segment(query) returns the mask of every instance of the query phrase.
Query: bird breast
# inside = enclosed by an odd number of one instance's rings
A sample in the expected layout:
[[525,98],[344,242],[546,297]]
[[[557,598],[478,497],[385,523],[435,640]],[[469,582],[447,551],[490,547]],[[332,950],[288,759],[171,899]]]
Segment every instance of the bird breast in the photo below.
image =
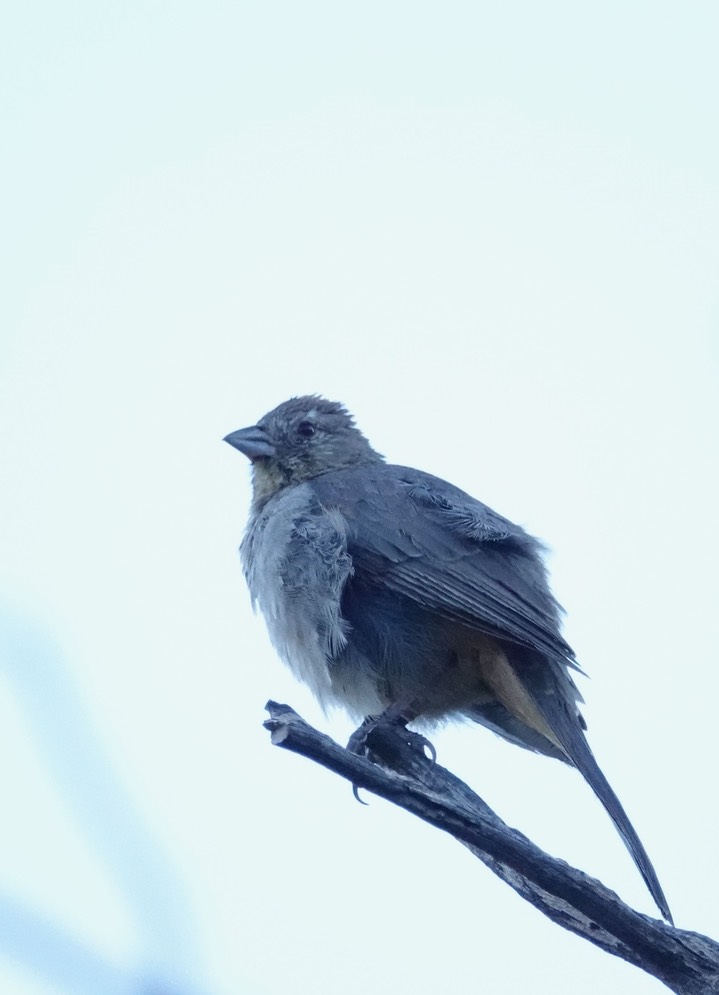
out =
[[299,679],[307,685],[323,707],[334,704],[348,706],[344,695],[331,684],[331,662],[347,644],[347,624],[341,615],[340,600],[343,588],[352,571],[352,562],[347,550],[344,520],[338,510],[323,508],[307,485],[300,485],[278,492],[251,519],[240,550],[253,605],[262,612],[272,642],[279,655]]

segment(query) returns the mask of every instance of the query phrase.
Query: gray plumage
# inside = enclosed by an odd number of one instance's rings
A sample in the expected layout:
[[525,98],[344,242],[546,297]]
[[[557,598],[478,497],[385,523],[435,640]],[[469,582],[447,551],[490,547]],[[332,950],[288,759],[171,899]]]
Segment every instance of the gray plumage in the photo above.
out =
[[668,906],[649,858],[620,803],[597,764],[583,732],[586,727],[577,707],[581,697],[570,674],[579,667],[560,631],[560,609],[549,589],[539,541],[450,483],[416,469],[390,465],[369,444],[342,405],[312,396],[293,398],[264,416],[257,425],[231,434],[225,440],[251,458],[253,471],[253,503],[241,553],[253,604],[261,610],[277,652],[324,706],[338,704],[358,718],[394,708],[408,721],[469,717],[514,743],[574,765],[583,774],[616,825],[662,914],[671,921]]

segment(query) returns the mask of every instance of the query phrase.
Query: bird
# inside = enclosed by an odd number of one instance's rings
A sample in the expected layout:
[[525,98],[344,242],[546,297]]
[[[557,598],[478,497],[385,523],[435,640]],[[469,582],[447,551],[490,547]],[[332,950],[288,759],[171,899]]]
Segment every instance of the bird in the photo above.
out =
[[392,715],[403,723],[432,723],[454,718],[472,719],[515,745],[559,760],[578,769],[608,813],[665,920],[673,922],[669,906],[649,856],[591,750],[579,706],[583,700],[572,675],[582,670],[561,632],[562,610],[550,590],[541,542],[463,490],[422,470],[391,464],[371,446],[344,405],[317,395],[291,397],[262,417],[256,424],[230,433],[224,440],[251,460],[253,497],[240,554],[254,609],[259,608],[279,656],[325,708],[338,705],[358,720]]

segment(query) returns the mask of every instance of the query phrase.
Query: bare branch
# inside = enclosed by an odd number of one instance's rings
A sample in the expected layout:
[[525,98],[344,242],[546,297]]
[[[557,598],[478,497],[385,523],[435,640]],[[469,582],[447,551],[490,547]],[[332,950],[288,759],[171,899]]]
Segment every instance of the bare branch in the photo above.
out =
[[270,701],[266,707],[272,717],[263,724],[272,733],[272,743],[315,761],[354,784],[396,804],[456,838],[524,898],[558,924],[649,973],[679,995],[719,995],[719,943],[700,934],[679,929],[635,911],[599,881],[549,855],[516,830],[506,825],[469,787],[441,766],[424,756],[401,735],[381,725],[369,732],[367,742],[375,763],[353,754],[310,726],[291,707]]

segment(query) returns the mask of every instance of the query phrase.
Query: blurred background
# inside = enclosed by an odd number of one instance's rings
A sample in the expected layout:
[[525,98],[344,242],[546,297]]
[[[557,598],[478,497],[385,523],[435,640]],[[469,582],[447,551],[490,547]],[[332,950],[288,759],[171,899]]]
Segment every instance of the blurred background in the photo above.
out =
[[[566,632],[591,680],[582,681],[591,744],[647,846],[680,926],[719,936],[716,797],[716,481],[719,158],[715,3],[427,3],[48,2],[27,1],[1,14],[3,248],[0,329],[0,798],[0,989],[13,995],[247,995],[416,992],[659,993],[660,984],[547,922],[454,842],[376,799],[360,808],[347,785],[310,763],[273,748],[262,726],[266,698],[283,700],[341,740],[351,731],[342,715],[324,716],[280,664],[249,604],[237,553],[249,501],[249,465],[220,440],[291,395],[317,391],[347,404],[374,445],[392,461],[415,465],[453,481],[549,542],[554,591],[568,610]],[[650,898],[607,817],[577,774],[467,726],[436,734],[438,757],[535,842],[600,878],[638,908],[654,914]]]

